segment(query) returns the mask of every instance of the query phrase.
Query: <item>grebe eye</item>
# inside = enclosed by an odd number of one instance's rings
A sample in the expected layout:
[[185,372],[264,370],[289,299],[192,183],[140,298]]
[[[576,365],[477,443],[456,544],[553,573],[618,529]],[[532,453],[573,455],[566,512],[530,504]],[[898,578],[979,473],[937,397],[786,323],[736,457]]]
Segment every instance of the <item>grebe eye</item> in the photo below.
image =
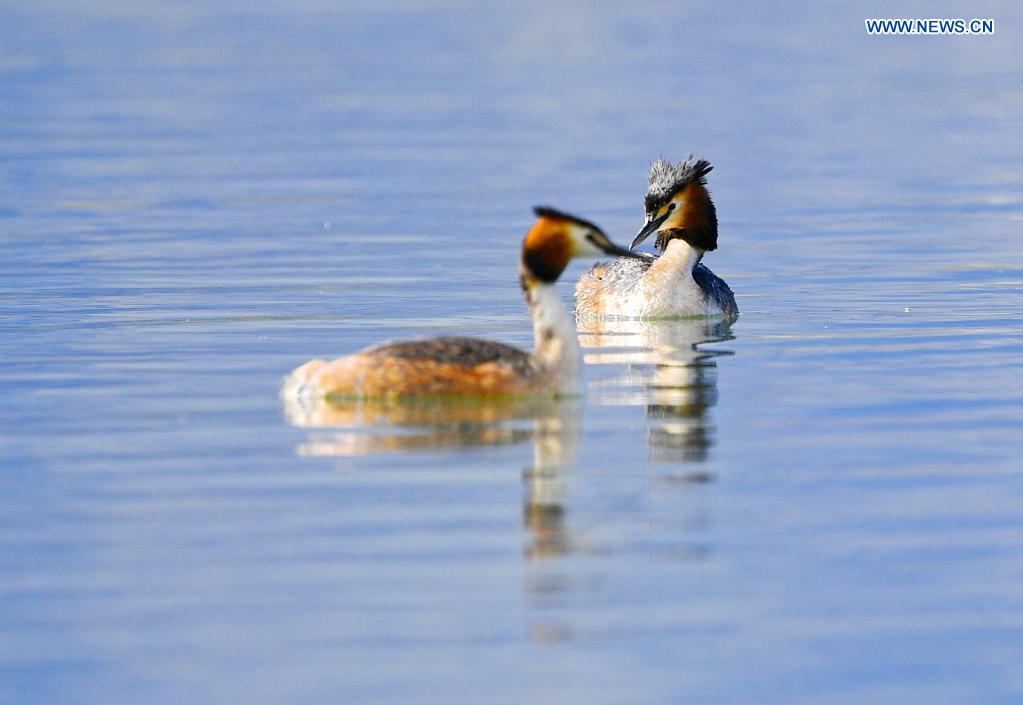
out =
[[674,210],[676,207],[676,203],[673,202],[668,205],[668,209],[667,209],[669,212]]

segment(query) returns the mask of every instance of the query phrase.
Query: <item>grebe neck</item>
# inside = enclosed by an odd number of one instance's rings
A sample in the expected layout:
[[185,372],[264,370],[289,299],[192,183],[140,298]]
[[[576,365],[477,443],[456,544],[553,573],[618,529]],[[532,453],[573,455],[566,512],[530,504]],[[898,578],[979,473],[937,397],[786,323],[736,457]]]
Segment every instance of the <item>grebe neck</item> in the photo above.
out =
[[670,273],[691,276],[694,268],[700,263],[705,251],[694,247],[680,238],[676,238],[669,241],[664,251],[654,262],[651,266],[649,272],[656,275]]
[[562,303],[554,286],[546,283],[536,282],[527,288],[527,298],[534,327],[535,346],[533,352],[533,358],[554,375],[558,392],[569,394],[578,392],[578,383],[581,365],[581,352],[574,324]]

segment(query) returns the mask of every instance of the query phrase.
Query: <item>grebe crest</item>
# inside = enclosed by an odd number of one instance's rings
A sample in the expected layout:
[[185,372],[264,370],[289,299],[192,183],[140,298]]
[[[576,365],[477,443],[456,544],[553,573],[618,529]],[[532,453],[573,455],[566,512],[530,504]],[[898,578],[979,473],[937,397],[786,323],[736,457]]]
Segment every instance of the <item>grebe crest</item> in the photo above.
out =
[[533,319],[535,344],[533,351],[529,353],[499,342],[467,337],[450,336],[384,343],[329,362],[315,359],[296,369],[286,378],[282,393],[287,399],[316,401],[333,396],[344,397],[467,396],[536,394],[567,395],[578,392],[581,355],[573,322],[564,309],[553,285],[573,258],[608,254],[631,258],[639,256],[611,242],[595,224],[548,207],[536,207],[538,219],[523,240],[519,268],[520,282]]
[[635,248],[656,231],[655,248],[661,252],[659,257],[648,256],[640,260],[619,259],[613,262],[597,264],[582,275],[576,287],[576,316],[590,318],[612,317],[645,318],[708,316],[737,317],[738,311],[733,294],[727,284],[701,263],[704,252],[717,249],[718,227],[716,210],[706,186],[706,175],[714,168],[706,159],[690,156],[674,165],[660,157],[651,164],[644,202],[645,221],[630,247]]

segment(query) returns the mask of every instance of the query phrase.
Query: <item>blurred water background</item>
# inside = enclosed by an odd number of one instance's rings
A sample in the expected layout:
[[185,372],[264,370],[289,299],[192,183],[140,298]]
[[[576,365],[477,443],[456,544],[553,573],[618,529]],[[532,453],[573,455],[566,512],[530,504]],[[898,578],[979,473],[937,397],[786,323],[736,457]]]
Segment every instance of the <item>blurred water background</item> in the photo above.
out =
[[[2,703],[580,703],[1016,703],[1023,699],[1023,63],[1018,4],[900,6],[898,17],[993,17],[993,37],[868,37],[862,21],[878,11],[848,6],[667,3],[288,2],[14,2],[4,4],[0,41],[0,695]],[[720,248],[704,260],[738,292],[738,323],[619,324],[585,331],[588,393],[583,400],[496,408],[339,408],[302,416],[276,397],[280,378],[296,364],[389,338],[455,332],[529,345],[531,332],[516,280],[517,247],[538,202],[590,217],[623,242],[639,227],[648,161],[705,154],[721,223]]]

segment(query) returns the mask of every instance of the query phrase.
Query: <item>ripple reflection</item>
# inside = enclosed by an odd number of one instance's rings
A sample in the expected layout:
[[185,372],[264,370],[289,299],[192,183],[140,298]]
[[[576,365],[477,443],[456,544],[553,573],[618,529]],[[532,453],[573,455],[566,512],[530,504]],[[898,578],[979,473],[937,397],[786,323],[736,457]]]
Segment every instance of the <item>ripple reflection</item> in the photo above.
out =
[[649,461],[656,463],[686,463],[704,461],[714,442],[715,429],[707,413],[717,402],[717,357],[731,355],[731,351],[701,349],[701,345],[732,340],[731,323],[723,320],[689,319],[665,321],[617,320],[588,322],[580,334],[583,347],[590,350],[585,357],[587,363],[601,365],[625,365],[623,373],[597,384],[592,394],[592,402],[605,405],[646,405],[648,422]]

